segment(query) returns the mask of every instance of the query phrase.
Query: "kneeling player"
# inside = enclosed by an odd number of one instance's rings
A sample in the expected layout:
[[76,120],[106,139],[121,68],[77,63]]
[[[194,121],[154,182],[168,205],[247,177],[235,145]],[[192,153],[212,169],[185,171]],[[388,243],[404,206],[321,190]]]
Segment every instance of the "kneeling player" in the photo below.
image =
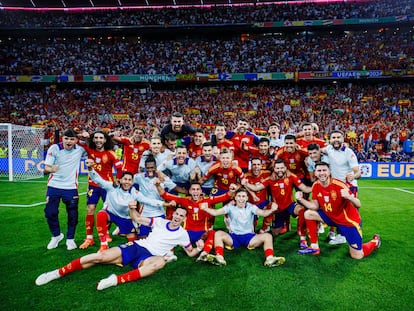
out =
[[317,162],[315,165],[315,176],[317,179],[312,188],[312,201],[305,200],[301,192],[296,193],[297,200],[308,209],[305,213],[305,219],[311,245],[310,247],[298,251],[299,254],[305,254],[320,255],[320,250],[318,240],[317,227],[319,222],[324,221],[327,225],[338,227],[346,238],[349,245],[350,256],[355,259],[361,259],[371,254],[373,250],[380,247],[381,241],[379,235],[375,234],[372,240],[366,243],[362,244],[362,235],[361,220],[358,209],[361,205],[360,200],[353,195],[345,183],[331,177],[331,172],[328,164],[324,162]]

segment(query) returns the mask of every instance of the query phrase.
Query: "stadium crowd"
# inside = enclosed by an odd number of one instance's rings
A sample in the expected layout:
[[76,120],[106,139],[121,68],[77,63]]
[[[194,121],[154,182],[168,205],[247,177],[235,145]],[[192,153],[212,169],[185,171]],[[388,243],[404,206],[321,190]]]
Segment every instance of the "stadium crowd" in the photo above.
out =
[[[25,125],[41,125],[46,127],[46,139],[53,137],[55,127],[62,129],[74,127],[91,132],[102,128],[108,131],[120,131],[126,135],[136,125],[142,126],[146,131],[147,139],[167,124],[172,110],[185,114],[185,121],[194,127],[203,128],[206,138],[213,132],[215,124],[223,122],[229,130],[235,127],[237,119],[242,117],[247,119],[255,132],[264,136],[270,123],[277,122],[281,124],[281,133],[287,134],[298,133],[303,122],[314,122],[319,125],[320,131],[319,136],[325,139],[332,130],[337,129],[346,133],[346,140],[359,155],[360,159],[377,160],[385,155],[395,155],[402,151],[402,143],[412,135],[414,127],[413,89],[409,83],[401,84],[363,85],[350,83],[345,85],[336,84],[312,86],[298,85],[280,85],[249,87],[243,86],[190,88],[183,90],[157,90],[133,88],[119,88],[113,87],[64,89],[49,87],[29,91],[21,89],[3,89],[0,96],[1,110],[0,116],[2,121]],[[406,160],[407,156],[401,156],[400,160]]]
[[270,4],[239,6],[213,6],[205,8],[194,7],[164,8],[160,10],[148,9],[130,10],[126,9],[118,10],[101,10],[88,12],[84,11],[52,12],[43,11],[37,12],[9,11],[5,10],[0,11],[0,27],[32,28],[41,27],[78,27],[125,26],[163,25],[214,24],[232,24],[262,22],[333,19],[376,18],[391,16],[413,15],[412,1],[408,0],[395,1],[391,0],[377,0],[375,1],[347,1],[331,3],[303,3],[299,5],[295,3]]
[[[91,132],[100,128],[129,132],[137,123],[145,128],[148,138],[166,124],[172,111],[183,112],[189,125],[204,128],[206,137],[210,136],[215,124],[223,121],[228,129],[235,128],[238,117],[244,117],[258,133],[264,134],[272,122],[281,123],[281,133],[299,133],[302,122],[309,121],[320,125],[320,138],[325,138],[335,128],[347,133],[346,139],[362,160],[377,160],[392,154],[399,160],[407,160],[407,155],[400,153],[404,141],[413,133],[413,91],[410,83],[356,84],[355,80],[348,84],[314,85],[279,85],[248,87],[242,85],[191,88],[172,91],[121,87],[88,87],[66,89],[54,85],[42,88],[3,88],[0,92],[1,120],[18,124],[46,126],[46,141],[53,137],[54,130],[75,127]],[[50,38],[22,36],[3,38],[0,44],[0,73],[4,75],[95,75],[142,74],[249,73],[315,71],[382,70],[389,71],[414,70],[414,45],[408,29],[384,28],[368,32],[363,31],[300,33],[267,36],[258,34],[245,37],[203,39],[192,36],[171,39],[126,37],[82,38],[72,35],[66,38],[54,35]],[[389,1],[346,2],[323,4],[236,6],[232,7],[192,8],[153,10],[106,10],[86,13],[1,11],[0,27],[56,27],[128,25],[182,25],[194,23],[212,24],[263,21],[344,18],[375,18],[383,16],[400,16],[412,13],[411,1]]]
[[74,38],[43,40],[25,37],[7,40],[0,45],[0,72],[9,75],[20,75],[24,74],[39,75],[98,75],[131,74],[184,74],[207,73],[211,74],[228,73],[251,73],[313,71],[385,70],[413,70],[414,43],[409,37],[409,32],[396,29],[387,31],[371,33],[357,32],[347,32],[314,36],[310,35],[262,36],[253,37],[246,40],[240,38],[226,39],[213,39],[179,38],[167,40],[153,39],[119,38],[104,39],[100,38]]

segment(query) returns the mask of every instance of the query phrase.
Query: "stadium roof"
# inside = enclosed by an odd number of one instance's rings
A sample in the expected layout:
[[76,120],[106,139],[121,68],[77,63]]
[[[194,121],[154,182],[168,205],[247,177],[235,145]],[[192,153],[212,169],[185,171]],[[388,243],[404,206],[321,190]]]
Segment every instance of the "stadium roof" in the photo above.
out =
[[[162,6],[178,7],[181,6],[197,6],[232,5],[275,3],[282,3],[291,2],[296,3],[311,2],[313,1],[296,0],[287,0],[283,1],[279,0],[0,0],[0,8],[13,8],[38,9],[77,9],[118,8],[130,8]],[[312,0],[315,2],[334,2],[343,1],[345,0]],[[355,0],[358,1],[368,1],[366,0]]]
[[[254,3],[258,1],[246,0],[0,0],[0,7],[12,7],[35,8],[96,8],[137,7],[160,6],[185,6],[213,5],[217,4],[226,5],[233,4]],[[265,3],[270,1],[261,1]]]

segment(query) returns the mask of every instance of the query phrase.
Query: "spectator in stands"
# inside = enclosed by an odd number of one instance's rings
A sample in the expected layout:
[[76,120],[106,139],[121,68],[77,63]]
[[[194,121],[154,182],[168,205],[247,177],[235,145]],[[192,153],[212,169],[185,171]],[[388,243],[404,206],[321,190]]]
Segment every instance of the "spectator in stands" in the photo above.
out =
[[[169,118],[167,110],[172,107],[169,103],[180,100],[184,109],[188,108],[189,102],[196,102],[201,98],[208,98],[207,102],[199,105],[200,113],[193,121],[194,115],[187,116],[198,127],[210,127],[216,123],[225,130],[233,127],[238,117],[245,117],[254,127],[264,128],[269,121],[280,120],[281,133],[297,133],[297,125],[311,119],[320,125],[320,136],[326,140],[332,130],[339,129],[346,133],[345,141],[354,151],[359,153],[359,158],[364,159],[369,149],[368,144],[364,155],[363,150],[367,141],[361,139],[362,135],[376,123],[381,127],[386,126],[399,130],[399,124],[406,124],[408,131],[413,132],[413,105],[407,106],[399,111],[390,112],[389,106],[384,105],[384,99],[389,98],[414,100],[414,90],[409,84],[401,82],[384,83],[379,84],[337,84],[336,89],[329,93],[325,92],[329,85],[315,86],[309,89],[301,85],[267,86],[262,85],[238,90],[221,88],[219,94],[210,94],[209,88],[170,91],[166,90],[155,90],[149,95],[141,95],[139,89],[113,88],[108,87],[104,89],[89,87],[51,90],[47,88],[26,90],[13,88],[4,88],[0,90],[0,117],[8,122],[46,127],[45,136],[53,143],[53,134],[56,127],[62,128],[75,127],[84,130],[93,131],[103,127],[115,128],[120,127],[122,123],[84,117],[96,114],[99,106],[103,115],[111,115],[113,105],[120,111],[129,111],[133,121],[143,127],[146,132],[146,138],[151,138],[157,129],[154,123],[165,124]],[[241,114],[236,109],[240,98],[252,93],[258,94],[257,99],[259,103],[257,116]],[[293,106],[289,114],[282,112],[285,101],[289,102],[288,94],[299,93],[302,102],[300,106]],[[25,118],[28,107],[26,103],[28,95],[34,110],[45,112],[38,115],[34,114],[32,119]],[[96,105],[91,101],[80,100],[76,98],[92,98],[96,96],[114,104],[102,106]],[[222,119],[227,106],[235,115]],[[266,104],[269,98],[277,98],[270,109]],[[344,106],[344,113],[340,114],[333,112],[339,106]],[[131,95],[134,99],[133,104],[121,99]],[[352,101],[353,105],[346,104],[348,99]],[[44,103],[41,98],[51,98]],[[74,98],[70,102],[66,98]],[[66,117],[73,115],[77,118]],[[303,118],[306,111],[306,120]],[[343,98],[342,102],[337,98]],[[385,118],[379,117],[385,114]]]
[[[375,1],[349,2],[330,2],[322,3],[306,2],[299,5],[290,2],[282,3],[264,3],[255,6],[247,5],[199,7],[166,7],[161,10],[151,9],[96,10],[80,13],[76,12],[56,11],[52,13],[43,11],[12,11],[5,10],[1,11],[0,25],[29,28],[46,27],[68,27],[81,26],[85,27],[98,25],[118,27],[136,25],[159,25],[164,27],[169,25],[186,26],[193,24],[219,24],[265,22],[308,20],[375,18],[390,16],[404,16],[412,14],[412,9],[409,0],[404,0],[396,2],[391,0],[384,0],[379,2]],[[160,1],[159,5],[164,4]]]

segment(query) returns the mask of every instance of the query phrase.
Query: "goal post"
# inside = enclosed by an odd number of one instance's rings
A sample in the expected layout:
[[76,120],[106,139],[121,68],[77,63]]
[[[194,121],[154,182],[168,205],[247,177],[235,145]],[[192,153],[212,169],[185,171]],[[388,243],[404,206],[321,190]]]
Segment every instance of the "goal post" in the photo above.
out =
[[19,181],[43,177],[43,168],[40,166],[43,164],[44,156],[44,130],[41,128],[17,125],[9,123],[0,123],[0,180]]

